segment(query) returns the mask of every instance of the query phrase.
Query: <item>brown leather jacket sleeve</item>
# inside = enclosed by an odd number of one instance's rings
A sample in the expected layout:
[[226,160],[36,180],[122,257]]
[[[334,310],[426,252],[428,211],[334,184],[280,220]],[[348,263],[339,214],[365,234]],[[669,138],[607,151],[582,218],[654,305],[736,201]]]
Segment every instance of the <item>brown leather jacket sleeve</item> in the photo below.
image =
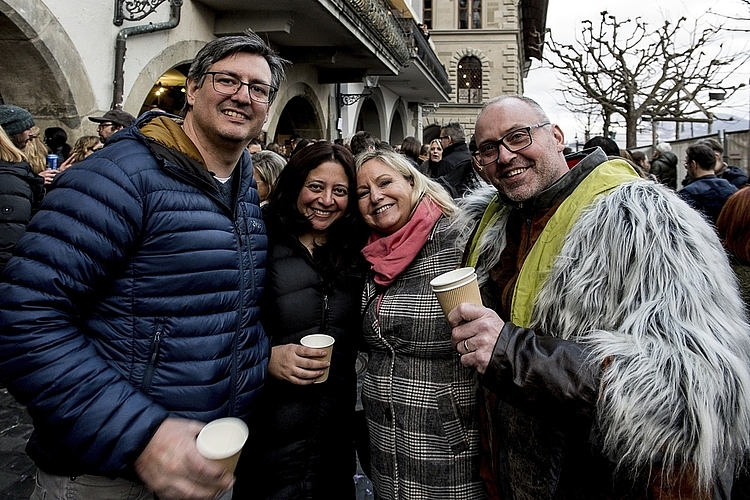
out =
[[482,384],[507,403],[523,411],[542,418],[552,418],[559,422],[569,421],[583,424],[582,417],[589,424],[594,416],[600,377],[600,371],[586,362],[587,352],[584,345],[554,337],[538,335],[532,330],[506,322],[497,341],[488,367],[482,378]]

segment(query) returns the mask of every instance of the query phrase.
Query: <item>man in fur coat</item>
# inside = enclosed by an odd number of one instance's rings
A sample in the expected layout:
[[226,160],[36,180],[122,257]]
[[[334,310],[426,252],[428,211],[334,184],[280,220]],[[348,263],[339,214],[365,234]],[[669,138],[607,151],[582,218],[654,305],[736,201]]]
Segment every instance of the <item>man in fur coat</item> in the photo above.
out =
[[452,339],[464,365],[478,369],[483,384],[483,476],[490,499],[729,498],[733,476],[748,451],[750,438],[750,330],[733,274],[717,237],[705,221],[666,187],[641,179],[625,160],[611,160],[598,148],[586,151],[570,170],[563,155],[564,135],[535,102],[522,96],[504,96],[491,101],[478,115],[473,156],[494,186],[467,197],[463,209],[464,225],[473,232],[467,236],[466,264],[477,267],[485,307],[464,303],[451,311]]

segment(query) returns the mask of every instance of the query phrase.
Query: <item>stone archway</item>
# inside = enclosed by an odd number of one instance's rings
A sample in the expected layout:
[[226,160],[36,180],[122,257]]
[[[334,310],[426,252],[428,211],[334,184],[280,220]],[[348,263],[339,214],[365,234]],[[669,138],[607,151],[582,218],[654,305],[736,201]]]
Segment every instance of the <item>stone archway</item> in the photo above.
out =
[[280,144],[287,144],[291,135],[296,134],[306,139],[318,139],[325,138],[324,132],[314,108],[308,100],[303,96],[297,95],[284,104],[284,108],[279,116],[276,126],[275,134],[272,142],[276,142]]
[[82,118],[96,110],[95,95],[78,51],[58,21],[41,0],[0,0],[0,74],[4,75],[0,83],[0,93],[5,101],[29,109],[42,128],[47,124],[63,125],[71,131],[81,126]]
[[392,119],[389,137],[389,141],[391,145],[400,145],[403,141],[406,136],[404,129],[404,120],[400,110],[397,109],[394,113],[394,115]]
[[[163,77],[166,73],[175,68],[180,68],[186,75],[187,69],[195,55],[207,42],[199,40],[188,40],[179,42],[167,47],[156,56],[152,58],[136,76],[132,86],[128,91],[122,107],[136,117],[144,110],[144,104],[149,102],[149,94],[153,91],[154,87]],[[126,74],[126,80],[133,75]]]
[[380,116],[376,103],[371,99],[365,99],[360,108],[357,123],[356,131],[364,131],[368,132],[378,139],[383,139]]

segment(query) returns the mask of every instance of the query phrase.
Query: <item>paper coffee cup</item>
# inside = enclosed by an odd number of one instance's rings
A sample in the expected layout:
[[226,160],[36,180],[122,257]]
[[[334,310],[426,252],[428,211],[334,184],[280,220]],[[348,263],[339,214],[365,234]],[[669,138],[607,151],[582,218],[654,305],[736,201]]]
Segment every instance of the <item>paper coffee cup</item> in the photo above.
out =
[[228,417],[215,420],[205,425],[197,437],[197,449],[204,458],[221,462],[232,475],[240,456],[241,451],[249,435],[248,426],[239,418]]
[[430,281],[432,289],[436,296],[446,317],[452,309],[462,302],[468,302],[479,305],[482,305],[481,297],[477,280],[477,276],[473,267],[461,268],[442,274]]
[[[326,356],[322,360],[330,362],[332,355],[335,339],[329,335],[321,334],[313,334],[305,336],[301,340],[301,344],[306,347],[326,350]],[[324,370],[324,374],[317,378],[314,383],[321,383],[327,380],[330,366]]]

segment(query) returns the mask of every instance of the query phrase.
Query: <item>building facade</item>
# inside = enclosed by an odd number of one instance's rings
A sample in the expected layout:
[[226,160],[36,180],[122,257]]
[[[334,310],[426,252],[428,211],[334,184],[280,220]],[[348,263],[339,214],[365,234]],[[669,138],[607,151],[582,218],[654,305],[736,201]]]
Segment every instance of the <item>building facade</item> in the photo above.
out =
[[[263,130],[263,141],[283,143],[292,135],[324,139],[347,138],[360,129],[397,145],[409,134],[423,140],[429,130],[449,121],[462,121],[471,132],[478,107],[496,94],[521,92],[529,57],[535,57],[533,33],[543,32],[546,0],[427,0],[61,0],[0,0],[0,101],[25,107],[34,115],[40,127],[63,126],[71,139],[95,133],[95,124],[86,119],[117,107],[136,115],[155,107],[177,113],[184,103],[183,80],[194,54],[214,37],[240,33],[249,28],[260,34],[285,58],[293,62]],[[431,27],[427,38],[420,26],[424,16]]]
[[449,122],[460,122],[464,127],[468,138],[473,134],[475,118],[481,107],[491,98],[505,94],[523,94],[523,82],[531,65],[531,58],[541,59],[546,24],[547,0],[423,0],[424,23],[428,28],[438,56],[445,66],[452,89],[447,103],[440,103],[433,114],[426,116],[424,126],[426,140],[439,136],[439,127]]

